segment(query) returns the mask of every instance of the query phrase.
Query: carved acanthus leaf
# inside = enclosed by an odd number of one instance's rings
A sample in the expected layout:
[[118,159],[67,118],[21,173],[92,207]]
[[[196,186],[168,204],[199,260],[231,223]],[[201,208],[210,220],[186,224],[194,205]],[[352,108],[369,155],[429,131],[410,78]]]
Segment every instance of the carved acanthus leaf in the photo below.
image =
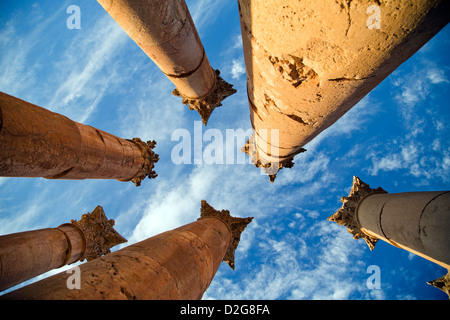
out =
[[428,284],[433,286],[441,290],[446,293],[449,297],[449,301],[450,299],[450,270],[448,273],[441,277],[432,281],[427,282]]
[[298,150],[289,158],[283,160],[279,162],[268,162],[261,158],[258,153],[256,146],[256,143],[254,139],[254,134],[252,134],[240,151],[246,153],[250,158],[252,162],[257,168],[261,168],[264,172],[269,177],[271,184],[275,181],[277,173],[283,168],[292,168],[294,165],[293,159],[296,154],[308,151],[302,147]]
[[155,140],[147,141],[146,143],[139,138],[133,138],[132,140],[128,140],[138,145],[142,152],[143,158],[144,158],[144,162],[139,173],[134,177],[130,180],[137,186],[141,186],[141,181],[147,177],[150,179],[155,178],[159,175],[153,170],[156,162],[157,163],[160,157],[153,150],[157,144]]
[[108,220],[101,206],[97,206],[91,213],[83,214],[80,220],[71,220],[71,223],[79,227],[83,232],[86,238],[86,251],[81,260],[85,259],[89,261],[109,253],[111,248],[122,243],[123,243],[128,241],[120,235],[113,227],[116,222],[112,219]]
[[202,119],[203,124],[206,126],[209,119],[213,111],[217,107],[222,106],[222,101],[226,98],[237,92],[237,90],[233,89],[233,85],[230,84],[224,80],[220,76],[220,71],[215,69],[215,77],[216,75],[215,85],[212,91],[205,97],[197,99],[186,97],[177,89],[174,89],[172,93],[173,95],[178,96],[182,98],[182,103],[188,106],[190,110],[196,110],[200,115]]
[[231,216],[228,210],[217,211],[204,200],[201,200],[201,216],[199,219],[212,217],[217,218],[227,224],[231,231],[231,239],[229,247],[223,259],[234,271],[235,263],[235,251],[240,241],[241,234],[247,226],[253,219],[253,217],[243,218],[237,218]]
[[373,189],[356,176],[353,176],[353,185],[348,197],[342,197],[341,202],[343,203],[342,207],[326,220],[335,222],[346,227],[347,227],[348,232],[352,234],[354,239],[358,239],[363,238],[372,251],[378,239],[365,234],[362,230],[356,218],[356,207],[361,199],[371,193],[388,193],[380,187]]

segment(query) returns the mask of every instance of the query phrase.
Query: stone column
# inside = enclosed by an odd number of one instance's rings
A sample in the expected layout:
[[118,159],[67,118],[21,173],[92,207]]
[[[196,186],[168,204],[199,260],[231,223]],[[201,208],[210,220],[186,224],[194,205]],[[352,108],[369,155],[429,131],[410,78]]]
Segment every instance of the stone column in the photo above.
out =
[[273,167],[268,173],[272,181],[280,168],[293,166],[292,160],[296,154],[306,150],[302,148],[321,132],[333,124],[401,64],[419,49],[450,21],[450,1],[411,0],[385,1],[339,0],[333,1],[299,0],[238,0],[247,76],[247,87],[251,122],[256,136],[254,150],[245,147],[256,166]]
[[110,248],[127,241],[113,229],[114,220],[106,218],[102,207],[98,206],[92,213],[84,214],[79,221],[73,220],[56,228],[49,228],[0,236],[0,292],[53,269],[85,259],[89,261],[101,256],[110,252]]
[[157,176],[153,169],[159,157],[151,150],[157,145],[155,141],[142,142],[138,137],[131,140],[121,138],[95,128],[75,122],[61,115],[6,94],[0,91],[0,176],[13,177],[42,177],[50,179],[116,179],[122,181],[131,181],[138,186],[145,177],[153,178]]
[[196,221],[173,230],[160,234],[79,266],[80,270],[80,290],[69,290],[66,285],[67,274],[61,273],[2,296],[5,299],[106,299],[110,300],[123,299],[155,299],[164,300],[185,299],[189,300],[200,299],[212,280],[222,261],[227,262],[234,270],[234,253],[239,242],[241,233],[253,218],[235,218],[230,216],[229,211],[225,210],[217,211],[208,205],[206,201],[202,201],[201,208],[201,217]]
[[218,107],[225,98],[237,91],[220,77],[220,71],[212,69],[209,62],[203,46],[184,0],[96,0],[119,25],[153,61],[177,88],[172,93],[183,98],[182,102],[192,110],[197,110],[201,116],[205,126],[214,108]]
[[355,239],[363,238],[372,251],[376,243],[380,239],[399,248],[404,249],[431,261],[450,270],[450,191],[412,192],[389,194],[381,188],[373,189],[357,177],[354,177],[351,191],[348,197],[341,197],[342,207],[327,220],[346,226]]

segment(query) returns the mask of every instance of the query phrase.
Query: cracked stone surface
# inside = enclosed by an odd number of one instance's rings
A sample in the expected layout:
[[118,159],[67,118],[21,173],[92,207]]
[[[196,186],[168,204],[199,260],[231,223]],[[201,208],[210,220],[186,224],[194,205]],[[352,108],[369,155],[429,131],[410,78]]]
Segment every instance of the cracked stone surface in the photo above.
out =
[[[413,3],[407,0],[391,1],[382,1],[338,0],[326,2],[313,0],[287,0],[280,3],[274,0],[238,0],[244,55],[248,81],[247,86],[251,124],[254,130],[267,129],[279,129],[279,144],[267,142],[280,147],[280,158],[285,160],[333,124],[448,23],[446,16],[439,13],[450,10],[449,2],[420,0]],[[375,5],[380,13],[380,29],[368,27],[374,13],[367,9]],[[267,154],[260,154],[260,158],[269,158]]]

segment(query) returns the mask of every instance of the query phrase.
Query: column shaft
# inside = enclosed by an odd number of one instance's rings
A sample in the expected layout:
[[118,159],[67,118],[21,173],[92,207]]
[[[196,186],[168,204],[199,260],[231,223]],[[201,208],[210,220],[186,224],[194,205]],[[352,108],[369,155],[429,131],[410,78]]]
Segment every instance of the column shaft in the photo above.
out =
[[176,87],[172,94],[183,97],[183,103],[198,111],[202,118],[203,123],[206,124],[214,108],[220,106],[223,99],[236,92],[231,85],[227,83],[219,76],[220,72],[212,69],[189,11],[184,0],[96,0],[129,36],[149,57],[173,83]]
[[419,255],[450,270],[450,192],[441,192],[412,192],[393,194],[384,194],[374,193],[363,198],[359,203],[356,210],[356,216],[362,231],[371,236],[385,241],[391,244]]
[[139,139],[127,140],[120,138],[98,129],[72,121],[66,117],[11,96],[0,92],[0,175],[11,177],[43,177],[53,179],[117,179],[122,181],[141,180],[147,176],[155,178],[156,174],[151,170],[158,158],[151,150],[154,144],[147,145]]
[[202,44],[184,0],[149,0],[145,1],[139,0],[98,0],[99,3],[108,13],[169,78],[184,95],[193,98],[199,98],[208,95],[214,87],[215,75],[209,63]]
[[84,253],[86,248],[86,240],[81,230],[74,225],[66,224],[56,228],[52,228],[23,232],[0,236],[0,291],[7,289],[15,285],[53,269],[78,261]]
[[0,291],[4,290],[53,269],[85,259],[90,261],[110,252],[110,248],[126,241],[113,227],[115,223],[113,219],[107,219],[102,207],[98,206],[90,213],[83,214],[80,221],[73,220],[69,223],[63,224],[56,228],[50,228],[23,232],[0,236]]
[[[363,238],[372,251],[377,241],[381,239],[395,246],[409,251],[450,270],[450,191],[412,192],[389,194],[380,187],[374,189],[354,175],[352,188],[348,196],[341,197],[342,207],[326,220],[335,222],[346,227],[348,232],[352,234],[354,239]],[[449,294],[450,290],[449,274],[428,283],[440,289]]]
[[[393,71],[429,40],[450,21],[450,5],[448,1],[409,0],[370,2],[360,0],[348,1],[287,0],[282,2],[274,0],[238,0],[245,59],[248,81],[247,86],[251,121],[255,132],[257,157],[261,163],[273,162],[288,163],[309,142],[321,132],[333,124]],[[260,135],[260,129],[270,130],[266,137]],[[270,135],[271,130],[279,130],[274,140]],[[376,17],[381,24],[374,23]]]
[[252,218],[232,218],[227,210],[217,211],[208,205],[206,201],[202,201],[201,219],[173,230],[168,231],[88,262],[79,266],[80,270],[80,290],[71,290],[66,285],[68,277],[67,273],[61,273],[32,284],[2,296],[5,299],[106,299],[110,300],[125,299],[158,299],[162,300],[185,299],[200,299],[211,282],[222,261],[226,261],[234,269],[234,253],[240,239],[240,235]]
[[230,230],[220,219],[210,218],[200,220],[177,229],[166,232],[122,249],[98,259],[93,260],[80,266],[81,272],[81,290],[69,290],[66,285],[68,275],[64,272],[12,292],[8,298],[19,299],[109,299],[200,299],[212,280],[221,262],[230,242]]

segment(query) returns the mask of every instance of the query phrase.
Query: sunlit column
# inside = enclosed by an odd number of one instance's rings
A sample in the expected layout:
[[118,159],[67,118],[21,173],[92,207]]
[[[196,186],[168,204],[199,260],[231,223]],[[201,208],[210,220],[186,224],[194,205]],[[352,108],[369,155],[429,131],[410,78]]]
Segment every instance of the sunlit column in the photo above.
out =
[[235,251],[240,240],[240,235],[253,218],[235,218],[230,216],[229,211],[225,210],[218,211],[211,207],[206,201],[202,201],[201,208],[201,217],[196,221],[173,230],[165,232],[79,266],[80,270],[80,290],[70,289],[66,286],[67,274],[61,273],[35,283],[2,296],[5,299],[113,299],[165,299],[169,300],[178,299],[200,299],[211,282],[222,261],[227,262],[234,270],[234,259]]
[[153,171],[154,165],[158,160],[158,156],[152,151],[157,142],[153,141],[144,142],[137,138],[131,140],[123,139],[98,129],[71,120],[66,117],[4,93],[0,92],[0,176],[9,177],[42,177],[50,179],[115,179],[123,181],[131,181],[138,186],[145,177],[154,178],[158,175]]
[[183,103],[198,111],[202,118],[203,123],[206,124],[214,108],[218,107],[225,98],[236,92],[231,85],[222,79],[218,70],[213,70],[211,66],[188,9],[184,0],[96,0],[119,25],[140,47],[172,82],[177,87],[172,93],[183,98]]
[[389,194],[381,188],[373,189],[357,177],[354,177],[352,188],[348,197],[341,197],[342,207],[327,219],[346,227],[355,239],[363,238],[372,251],[376,243],[380,239],[396,247],[406,250],[431,261],[450,270],[450,191],[410,192]]
[[[260,135],[261,129],[279,129],[279,140],[272,140],[271,136],[258,136],[256,140],[256,151],[251,155],[256,166],[270,167],[271,162],[279,163],[276,171],[283,167],[292,167],[292,160],[297,153],[305,151],[303,147],[321,132],[333,124],[402,63],[419,49],[450,21],[450,2],[421,0],[377,1],[371,2],[359,0],[347,1],[288,0],[284,1],[266,0],[238,0],[245,61],[248,81],[247,88],[251,122],[256,135]],[[274,180],[274,173],[269,171],[270,178]],[[269,154],[267,150],[277,150]]]
[[98,206],[92,213],[84,214],[79,221],[73,220],[56,228],[42,229],[0,236],[0,291],[4,290],[51,270],[85,259],[89,261],[108,253],[113,246],[126,242],[124,238],[114,230],[114,220],[106,218],[102,207]]

